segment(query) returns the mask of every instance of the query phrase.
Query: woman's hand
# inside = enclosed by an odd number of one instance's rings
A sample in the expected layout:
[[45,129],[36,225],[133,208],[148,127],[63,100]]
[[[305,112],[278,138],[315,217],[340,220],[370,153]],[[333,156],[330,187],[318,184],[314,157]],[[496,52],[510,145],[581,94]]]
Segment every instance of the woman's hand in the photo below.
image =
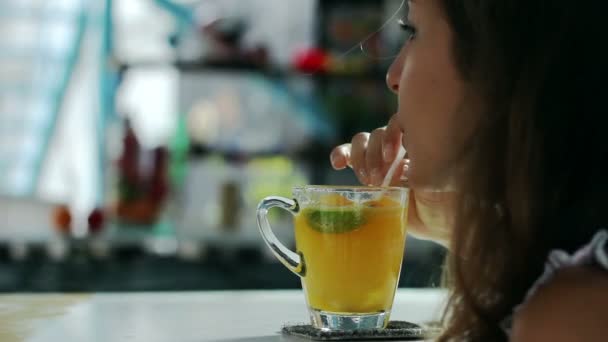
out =
[[[352,168],[360,182],[365,185],[380,186],[396,156],[401,143],[402,133],[393,117],[387,126],[375,130],[371,133],[362,132],[354,136],[351,142],[335,147],[330,156],[332,166],[338,171],[348,167]],[[455,197],[454,192],[445,192],[411,189],[408,217],[408,232],[419,238],[432,240],[445,246],[448,244],[453,220],[453,208]],[[392,186],[404,186],[408,184],[404,174],[408,167],[408,160],[404,159],[400,164],[391,181]]]
[[[367,185],[379,186],[384,178],[395,158],[401,142],[402,133],[394,118],[389,121],[387,126],[375,130],[371,133],[364,132],[356,134],[350,143],[345,144],[335,147],[330,156],[332,166],[337,170],[341,170],[351,166],[360,183]],[[397,169],[390,185],[403,185],[404,179],[403,178],[404,172],[407,167],[406,160],[403,160]]]

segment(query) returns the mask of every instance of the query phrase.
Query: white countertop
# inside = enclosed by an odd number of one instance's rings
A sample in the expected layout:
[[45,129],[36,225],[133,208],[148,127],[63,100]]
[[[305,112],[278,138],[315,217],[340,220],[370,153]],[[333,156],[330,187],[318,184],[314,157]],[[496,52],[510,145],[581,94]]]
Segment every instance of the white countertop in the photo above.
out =
[[[279,332],[284,323],[309,323],[302,290],[288,291],[194,292],[89,294],[75,295],[0,295],[0,341],[26,341],[30,342],[69,341],[85,342],[130,341],[154,342],[159,341],[220,341],[225,342],[302,341],[298,339],[282,337]],[[419,323],[437,320],[441,313],[441,308],[445,300],[445,292],[438,290],[400,289],[396,296],[392,319]]]

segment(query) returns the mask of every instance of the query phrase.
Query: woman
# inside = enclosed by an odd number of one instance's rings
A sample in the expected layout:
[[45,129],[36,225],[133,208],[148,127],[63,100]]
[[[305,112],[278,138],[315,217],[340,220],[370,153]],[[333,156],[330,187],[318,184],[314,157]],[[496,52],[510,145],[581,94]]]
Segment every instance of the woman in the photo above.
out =
[[386,127],[356,135],[350,144],[338,146],[330,157],[336,170],[351,166],[363,184],[379,185],[401,143],[408,151],[403,174],[414,193],[410,214],[410,231],[448,246],[451,251],[448,261],[447,283],[450,289],[450,299],[445,318],[445,330],[440,340],[511,341],[600,341],[608,339],[608,233],[602,230],[608,227],[608,182],[604,179],[608,172],[608,102],[604,99],[605,83],[608,79],[608,55],[602,45],[608,34],[603,23],[607,5],[602,0],[582,0],[575,3],[564,0],[410,0],[408,15],[402,26],[410,36],[388,72],[387,85],[399,98],[399,110]]

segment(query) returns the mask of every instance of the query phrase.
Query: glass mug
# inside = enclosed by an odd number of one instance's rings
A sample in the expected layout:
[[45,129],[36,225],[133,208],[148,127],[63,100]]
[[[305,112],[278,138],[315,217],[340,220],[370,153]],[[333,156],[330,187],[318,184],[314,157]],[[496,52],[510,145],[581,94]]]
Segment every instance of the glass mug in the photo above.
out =
[[[258,205],[257,216],[258,226],[263,238],[276,257],[290,270],[301,278],[312,324],[316,328],[324,330],[359,330],[384,328],[388,323],[396,289],[398,285],[404,251],[409,190],[405,188],[306,186],[293,188],[293,200],[280,197],[267,197]],[[297,252],[293,252],[280,243],[272,231],[267,218],[268,210],[275,207],[289,211],[294,215]]]

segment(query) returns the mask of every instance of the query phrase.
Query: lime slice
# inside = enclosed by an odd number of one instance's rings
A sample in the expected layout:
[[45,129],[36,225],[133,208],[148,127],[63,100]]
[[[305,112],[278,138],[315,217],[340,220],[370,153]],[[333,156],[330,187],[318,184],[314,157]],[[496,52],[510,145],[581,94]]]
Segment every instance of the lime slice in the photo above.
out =
[[366,222],[365,212],[361,209],[347,208],[318,209],[312,208],[306,208],[302,213],[306,218],[309,226],[315,230],[322,233],[335,234],[346,233],[354,230],[358,228]]

